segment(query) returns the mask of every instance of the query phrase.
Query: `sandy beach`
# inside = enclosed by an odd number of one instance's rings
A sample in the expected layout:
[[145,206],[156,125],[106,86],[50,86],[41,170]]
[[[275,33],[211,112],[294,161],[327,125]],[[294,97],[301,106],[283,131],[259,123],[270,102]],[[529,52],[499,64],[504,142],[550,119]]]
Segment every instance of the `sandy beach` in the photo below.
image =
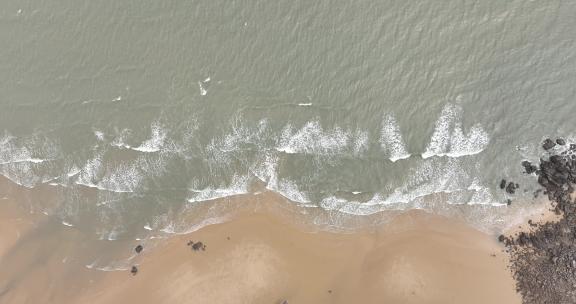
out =
[[[210,225],[189,234],[176,236],[145,245],[144,249],[133,261],[139,272],[133,276],[128,270],[107,272],[93,270],[65,261],[65,257],[82,255],[90,245],[82,242],[80,233],[62,225],[56,226],[48,221],[26,222],[30,215],[14,206],[15,202],[5,201],[1,204],[2,214],[0,276],[0,299],[2,303],[283,303],[417,303],[520,303],[507,263],[507,257],[493,236],[486,235],[457,221],[416,211],[407,212],[375,231],[349,233],[311,232],[273,213],[261,211],[240,213],[225,223]],[[202,241],[206,248],[195,251],[187,243]],[[125,243],[125,250],[133,250],[132,243]]]

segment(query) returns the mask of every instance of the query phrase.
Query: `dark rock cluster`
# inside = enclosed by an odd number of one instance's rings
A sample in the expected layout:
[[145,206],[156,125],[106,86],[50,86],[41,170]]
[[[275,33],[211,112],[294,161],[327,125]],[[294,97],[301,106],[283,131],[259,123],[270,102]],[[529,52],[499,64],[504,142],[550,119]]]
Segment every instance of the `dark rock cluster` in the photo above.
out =
[[500,189],[504,189],[506,192],[510,194],[514,194],[516,190],[517,189],[519,188],[519,184],[511,182],[508,182],[504,179],[502,179],[500,183]]
[[[522,232],[510,237],[501,235],[498,240],[504,244],[511,257],[511,268],[517,283],[517,289],[522,296],[523,302],[527,304],[542,303],[576,303],[576,203],[571,196],[576,182],[576,145],[572,145],[566,151],[551,155],[546,159],[540,159],[538,166],[526,161],[522,163],[526,173],[538,175],[538,182],[544,189],[544,193],[549,197],[553,211],[560,216],[560,221],[541,224],[528,223],[534,229],[530,232]],[[554,141],[547,139],[542,146],[547,151],[557,145],[566,145],[565,140],[561,139]]]
[[206,245],[201,242],[188,241],[187,246],[190,246],[192,250],[197,251],[201,250],[204,251],[206,250]]

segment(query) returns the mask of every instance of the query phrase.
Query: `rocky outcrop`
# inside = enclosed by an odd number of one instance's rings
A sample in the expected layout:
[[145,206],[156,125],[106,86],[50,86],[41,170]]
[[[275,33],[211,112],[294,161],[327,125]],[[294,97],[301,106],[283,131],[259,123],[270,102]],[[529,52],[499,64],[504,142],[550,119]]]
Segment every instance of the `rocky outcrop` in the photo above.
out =
[[[532,232],[522,232],[510,237],[502,235],[498,238],[500,242],[504,243],[511,257],[511,268],[517,283],[517,288],[526,304],[545,303],[576,303],[576,202],[571,198],[576,182],[576,146],[571,145],[569,150],[550,156],[546,159],[541,159],[538,165],[534,165],[526,161],[522,163],[526,173],[531,174],[535,173],[538,177],[538,183],[543,187],[551,202],[551,208],[561,217],[558,222],[541,224],[528,223],[533,227]],[[548,151],[556,145],[566,145],[565,140],[559,139],[555,143],[548,139],[541,146]]]

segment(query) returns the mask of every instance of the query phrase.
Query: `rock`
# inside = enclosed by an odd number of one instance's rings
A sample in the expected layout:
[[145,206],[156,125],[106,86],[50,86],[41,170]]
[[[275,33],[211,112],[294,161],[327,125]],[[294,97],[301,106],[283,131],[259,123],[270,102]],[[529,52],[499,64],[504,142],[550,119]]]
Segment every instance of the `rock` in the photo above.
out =
[[575,151],[576,151],[576,144],[570,144],[570,150]]
[[555,166],[556,171],[558,168],[559,167],[563,165],[564,157],[559,155],[554,155],[549,158],[549,159]]
[[132,275],[136,275],[138,272],[138,270],[137,266],[132,266],[131,269],[131,271],[130,271]]
[[[559,216],[559,220],[537,224],[529,220],[531,229],[511,237],[500,236],[498,240],[504,244],[510,256],[511,266],[516,282],[516,286],[525,304],[548,303],[576,303],[576,290],[572,287],[576,285],[576,202],[573,197],[576,186],[576,162],[572,161],[573,152],[562,154],[563,152],[550,151],[551,156],[546,159],[542,159],[534,172],[531,164],[527,162],[522,163],[523,167],[537,175],[539,184],[543,189],[536,190],[535,196],[542,191],[552,202],[550,206],[553,212]],[[563,142],[550,143],[546,141],[543,145],[544,149],[549,149]],[[511,188],[517,189],[517,185],[510,186],[510,182],[506,187],[507,192]],[[576,145],[571,147],[576,150]]]
[[201,242],[196,242],[190,241],[186,244],[189,246],[191,246],[192,250],[197,251],[201,250],[204,251],[205,251],[206,247],[206,245]]
[[525,173],[530,174],[531,174],[537,171],[538,168],[534,165],[533,165],[528,161],[524,161],[523,160],[522,165],[525,169]]
[[566,143],[567,142],[563,139],[562,138],[558,138],[557,140],[556,138],[556,143],[559,145],[565,145]]
[[507,199],[506,203],[509,207],[511,205],[512,201],[511,199]]
[[544,150],[548,150],[551,149],[556,146],[556,143],[550,139],[546,139],[543,143],[542,147],[543,147]]
[[143,246],[141,245],[137,245],[139,246],[136,246],[134,250],[135,250],[136,253],[141,253],[143,250]]
[[505,191],[510,194],[514,194],[516,189],[515,184],[514,185],[511,181],[508,185],[507,187],[506,185],[506,189]]
[[500,183],[500,189],[504,189],[506,186],[506,180],[504,179],[502,179]]

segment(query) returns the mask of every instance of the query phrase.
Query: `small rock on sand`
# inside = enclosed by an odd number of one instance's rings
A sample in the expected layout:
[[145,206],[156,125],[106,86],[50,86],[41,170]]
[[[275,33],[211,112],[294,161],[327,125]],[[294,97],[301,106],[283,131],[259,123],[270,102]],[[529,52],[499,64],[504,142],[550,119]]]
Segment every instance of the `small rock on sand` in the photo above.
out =
[[139,245],[134,248],[136,249],[134,249],[136,253],[141,253],[143,249],[143,246],[141,245]]
[[136,275],[138,272],[138,268],[136,266],[132,266],[131,271],[130,271],[132,275]]
[[198,242],[190,241],[186,244],[189,246],[191,246],[192,250],[197,251],[201,250],[204,251],[205,251],[206,247],[206,245],[201,242]]

